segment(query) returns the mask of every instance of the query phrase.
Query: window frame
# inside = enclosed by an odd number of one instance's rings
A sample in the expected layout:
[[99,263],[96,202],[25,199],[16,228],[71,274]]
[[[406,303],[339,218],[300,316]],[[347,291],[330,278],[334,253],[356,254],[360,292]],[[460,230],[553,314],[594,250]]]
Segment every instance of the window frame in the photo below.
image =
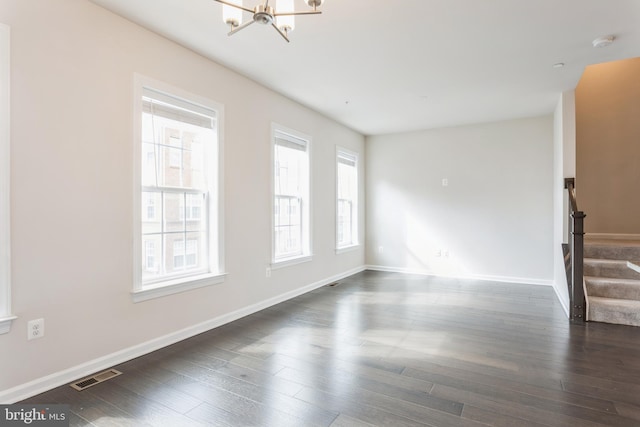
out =
[[[134,111],[133,196],[133,245],[133,282],[132,299],[135,303],[207,286],[211,286],[223,282],[225,277],[224,250],[223,184],[224,128],[224,106],[219,103],[168,84],[136,73],[134,77]],[[215,111],[217,143],[212,152],[214,159],[211,164],[213,168],[209,190],[209,226],[208,235],[209,271],[144,284],[142,276],[143,254],[142,219],[141,211],[144,188],[142,178],[142,100],[145,88],[158,92],[183,101]]]
[[[359,183],[360,175],[359,166],[360,164],[359,153],[340,146],[336,146],[336,169],[335,180],[336,183],[335,192],[336,190],[335,199],[336,204],[335,209],[335,248],[337,254],[351,251],[357,249],[360,245],[359,220],[359,211],[360,205],[359,201],[360,189]],[[339,234],[339,206],[340,202],[339,195],[340,180],[339,167],[341,158],[348,158],[354,162],[355,178],[355,194],[351,200],[352,206],[351,241],[351,243],[344,245],[340,245]]]
[[10,217],[10,96],[10,27],[0,22],[0,334],[9,333],[13,322],[17,317],[11,314],[11,270]]
[[[270,211],[271,223],[271,269],[273,270],[297,264],[311,261],[313,256],[312,250],[313,246],[312,232],[313,216],[312,187],[312,140],[311,136],[272,122],[271,129],[271,173],[270,179],[271,207]],[[276,177],[275,151],[276,145],[276,137],[283,136],[285,140],[288,137],[304,141],[306,146],[306,174],[307,188],[301,198],[300,209],[302,212],[301,216],[302,230],[301,234],[302,250],[300,254],[288,257],[276,257],[275,205],[276,193],[275,189]]]

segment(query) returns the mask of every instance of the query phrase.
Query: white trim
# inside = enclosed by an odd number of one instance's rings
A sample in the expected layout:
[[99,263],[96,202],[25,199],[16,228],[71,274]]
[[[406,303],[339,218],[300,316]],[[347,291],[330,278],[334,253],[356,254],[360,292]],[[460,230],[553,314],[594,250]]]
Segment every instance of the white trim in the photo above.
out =
[[359,243],[351,245],[337,248],[335,250],[336,255],[337,254],[341,254],[355,251],[359,249],[361,245]]
[[4,24],[0,24],[0,296],[0,334],[8,333],[11,327],[12,322],[16,317],[11,315],[11,274],[10,213],[10,91],[10,27]]
[[17,319],[17,316],[9,316],[4,318],[0,318],[0,335],[3,334],[10,332],[11,327],[13,320]]
[[561,296],[555,283],[554,284],[553,286],[552,286],[557,298],[560,303],[563,310],[567,317],[568,318],[570,318],[570,312],[568,306],[566,306],[562,297]]
[[133,302],[136,303],[166,296],[191,290],[210,286],[224,282],[226,274],[209,274],[205,275],[178,279],[176,280],[160,282],[159,286],[155,287],[148,286],[142,289],[131,292]]
[[439,274],[431,271],[420,269],[413,269],[393,267],[374,265],[367,265],[365,269],[369,270],[385,272],[392,272],[430,276],[460,279],[467,279],[485,281],[490,281],[508,283],[524,284],[546,286],[553,286],[553,281],[551,280],[528,278],[505,276],[479,275],[455,275]]
[[639,273],[640,273],[640,265],[637,264],[633,262],[629,261],[627,261],[627,267]]
[[[133,79],[133,112],[134,118],[133,133],[133,231],[133,275],[132,298],[134,303],[165,296],[188,290],[216,284],[224,281],[225,274],[224,243],[224,197],[223,186],[224,124],[224,105],[204,97],[134,72]],[[177,98],[186,100],[191,104],[215,111],[215,118],[217,139],[216,145],[210,154],[216,159],[212,163],[216,169],[210,178],[210,194],[215,194],[214,198],[209,196],[209,231],[211,243],[209,249],[209,266],[213,269],[212,273],[199,276],[189,276],[176,280],[167,280],[143,286],[142,279],[142,241],[140,216],[141,212],[141,159],[142,131],[140,118],[142,113],[142,99],[145,88],[172,95]]]
[[51,374],[0,392],[0,404],[10,404],[36,395],[51,389],[68,383],[96,372],[144,355],[159,349],[234,321],[280,303],[327,285],[365,270],[364,265],[344,272],[248,306],[203,322],[101,357],[68,369]]
[[608,239],[629,240],[640,240],[640,234],[627,234],[605,233],[586,233],[585,236],[585,240],[594,239]]

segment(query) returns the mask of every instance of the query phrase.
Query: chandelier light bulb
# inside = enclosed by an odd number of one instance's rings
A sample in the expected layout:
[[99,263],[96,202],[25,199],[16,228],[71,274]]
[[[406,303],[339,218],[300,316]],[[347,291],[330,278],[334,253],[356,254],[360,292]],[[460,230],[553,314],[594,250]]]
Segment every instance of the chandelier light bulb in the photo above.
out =
[[[277,16],[276,19],[277,23],[277,27],[286,34],[287,33],[295,29],[295,17],[292,15],[286,15],[282,16]],[[294,12],[294,0],[277,0],[276,7],[276,13],[285,13]]]
[[[223,4],[223,21],[227,24],[234,28],[240,26],[242,23],[242,10],[234,7]],[[242,7],[242,0],[226,0],[231,3],[236,4]]]

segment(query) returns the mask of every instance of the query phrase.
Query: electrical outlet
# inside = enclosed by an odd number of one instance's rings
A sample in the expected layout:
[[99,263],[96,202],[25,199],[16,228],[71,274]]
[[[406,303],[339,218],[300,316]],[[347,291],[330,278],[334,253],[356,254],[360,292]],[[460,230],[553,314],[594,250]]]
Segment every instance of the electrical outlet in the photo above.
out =
[[384,252],[384,248],[383,246],[379,246],[378,249],[378,253],[381,254]]
[[268,267],[266,269],[266,277],[269,278],[271,277],[271,269],[272,268]]
[[45,332],[44,320],[43,318],[37,319],[29,321],[27,325],[27,336],[28,340],[37,339],[43,337]]

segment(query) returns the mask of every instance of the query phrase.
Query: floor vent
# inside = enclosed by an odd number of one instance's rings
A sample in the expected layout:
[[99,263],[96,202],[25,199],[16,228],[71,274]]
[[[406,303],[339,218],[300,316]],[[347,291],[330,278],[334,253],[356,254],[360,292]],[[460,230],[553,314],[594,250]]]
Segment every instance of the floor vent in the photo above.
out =
[[74,383],[70,384],[71,387],[79,391],[82,391],[92,386],[110,379],[122,374],[123,373],[114,369],[110,369],[105,371],[98,373],[86,378],[80,380]]

